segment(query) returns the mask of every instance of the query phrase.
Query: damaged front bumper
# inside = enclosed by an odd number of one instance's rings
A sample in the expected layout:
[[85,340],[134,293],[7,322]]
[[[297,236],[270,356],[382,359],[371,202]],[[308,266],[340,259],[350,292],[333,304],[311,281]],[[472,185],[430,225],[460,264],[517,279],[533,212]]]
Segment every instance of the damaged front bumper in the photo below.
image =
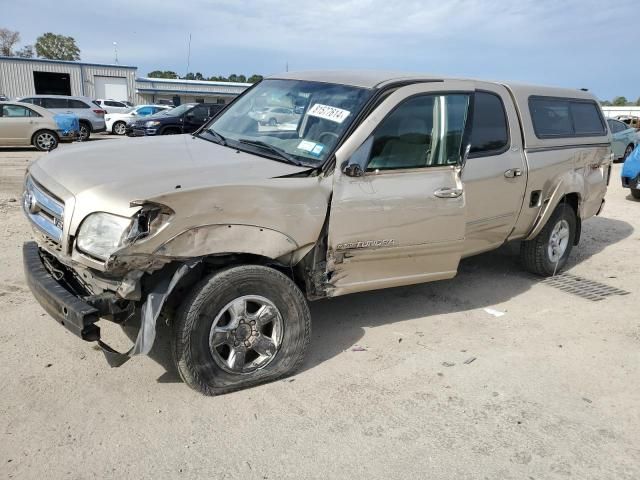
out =
[[[165,274],[159,276],[146,293],[144,301],[135,306],[131,301],[123,301],[115,293],[107,292],[97,295],[83,295],[76,294],[64,278],[64,271],[54,276],[56,272],[52,270],[51,265],[47,268],[47,258],[36,242],[28,242],[23,245],[23,264],[26,281],[34,296],[47,313],[70,332],[86,341],[97,341],[110,365],[114,367],[120,366],[135,355],[149,354],[155,340],[157,320],[167,299],[177,284],[200,261],[196,259],[179,265]],[[139,312],[141,324],[135,343],[126,353],[120,353],[101,340],[100,329],[96,324],[102,317],[121,323],[132,316],[134,312]]]
[[24,272],[27,283],[36,299],[48,314],[73,334],[87,341],[96,341],[100,339],[100,328],[95,324],[101,316],[99,310],[68,291],[54,278],[44,266],[37,243],[33,242],[28,242],[23,245],[23,260]]

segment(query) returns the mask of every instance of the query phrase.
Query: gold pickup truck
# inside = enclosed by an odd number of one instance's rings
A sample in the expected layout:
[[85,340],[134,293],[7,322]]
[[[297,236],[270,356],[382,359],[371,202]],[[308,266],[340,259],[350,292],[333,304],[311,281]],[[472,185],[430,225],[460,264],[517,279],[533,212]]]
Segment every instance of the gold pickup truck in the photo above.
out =
[[[25,182],[23,209],[34,228],[35,241],[23,245],[26,278],[37,300],[52,317],[82,339],[98,342],[113,367],[152,348],[159,315],[173,326],[173,351],[179,374],[190,387],[210,396],[290,375],[302,362],[310,340],[311,322],[307,300],[455,277],[460,259],[496,248],[509,241],[520,241],[523,267],[540,275],[553,275],[564,267],[573,246],[579,243],[582,222],[602,209],[612,160],[609,132],[596,98],[586,91],[404,74],[360,72],[289,73],[264,80],[249,89],[194,134],[85,145],[48,154],[30,167]],[[120,354],[101,340],[98,320],[141,324],[132,349]],[[292,113],[281,121],[258,122],[256,112],[279,109]]]

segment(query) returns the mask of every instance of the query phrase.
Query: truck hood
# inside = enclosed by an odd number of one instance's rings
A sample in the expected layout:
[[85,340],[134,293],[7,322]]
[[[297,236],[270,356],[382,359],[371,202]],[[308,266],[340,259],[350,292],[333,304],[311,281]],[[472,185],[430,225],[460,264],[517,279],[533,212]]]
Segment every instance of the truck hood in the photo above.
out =
[[128,203],[133,200],[150,198],[179,189],[192,189],[207,186],[253,183],[257,181],[304,171],[309,168],[285,164],[274,160],[243,152],[188,135],[172,135],[163,137],[126,139],[109,139],[68,146],[45,155],[31,166],[30,171],[36,180],[61,198],[85,194],[89,191]]
[[32,177],[46,189],[65,202],[65,234],[74,235],[81,221],[90,213],[102,211],[126,217],[133,216],[140,206],[132,206],[130,202],[147,200],[169,202],[177,196],[194,194],[194,203],[202,202],[203,197],[212,196],[204,190],[226,188],[236,192],[241,185],[250,190],[268,184],[272,178],[302,172],[308,169],[239,151],[188,135],[172,135],[172,136],[131,139],[107,139],[69,146],[45,155],[32,165],[29,170]]

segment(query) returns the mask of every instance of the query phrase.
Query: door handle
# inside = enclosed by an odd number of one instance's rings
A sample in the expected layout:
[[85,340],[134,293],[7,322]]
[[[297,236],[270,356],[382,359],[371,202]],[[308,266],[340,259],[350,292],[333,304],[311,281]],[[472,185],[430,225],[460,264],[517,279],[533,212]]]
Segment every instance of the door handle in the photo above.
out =
[[513,178],[522,176],[522,172],[520,168],[515,168],[513,169],[509,169],[504,172],[504,176],[507,178]]
[[461,196],[464,191],[460,188],[454,188],[445,187],[435,190],[434,195],[439,198],[456,198]]

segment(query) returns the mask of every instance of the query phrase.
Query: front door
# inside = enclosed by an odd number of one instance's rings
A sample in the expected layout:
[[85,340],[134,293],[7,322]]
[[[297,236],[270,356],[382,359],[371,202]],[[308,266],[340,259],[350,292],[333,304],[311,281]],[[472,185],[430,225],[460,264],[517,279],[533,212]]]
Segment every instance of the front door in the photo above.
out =
[[183,133],[190,133],[194,132],[204,124],[209,117],[209,107],[206,105],[198,105],[186,113],[184,117],[183,126]]
[[36,114],[26,107],[19,105],[5,104],[1,106],[0,123],[0,142],[5,145],[28,145],[31,141],[31,137],[35,130],[37,119]]
[[[338,151],[329,225],[327,270],[330,296],[354,292],[416,283],[453,277],[456,273],[463,247],[465,230],[465,197],[459,169],[463,139],[472,91],[471,82],[449,81],[414,85],[399,88],[377,107]],[[362,170],[363,176],[354,176],[355,164]],[[351,166],[343,170],[345,163]]]

